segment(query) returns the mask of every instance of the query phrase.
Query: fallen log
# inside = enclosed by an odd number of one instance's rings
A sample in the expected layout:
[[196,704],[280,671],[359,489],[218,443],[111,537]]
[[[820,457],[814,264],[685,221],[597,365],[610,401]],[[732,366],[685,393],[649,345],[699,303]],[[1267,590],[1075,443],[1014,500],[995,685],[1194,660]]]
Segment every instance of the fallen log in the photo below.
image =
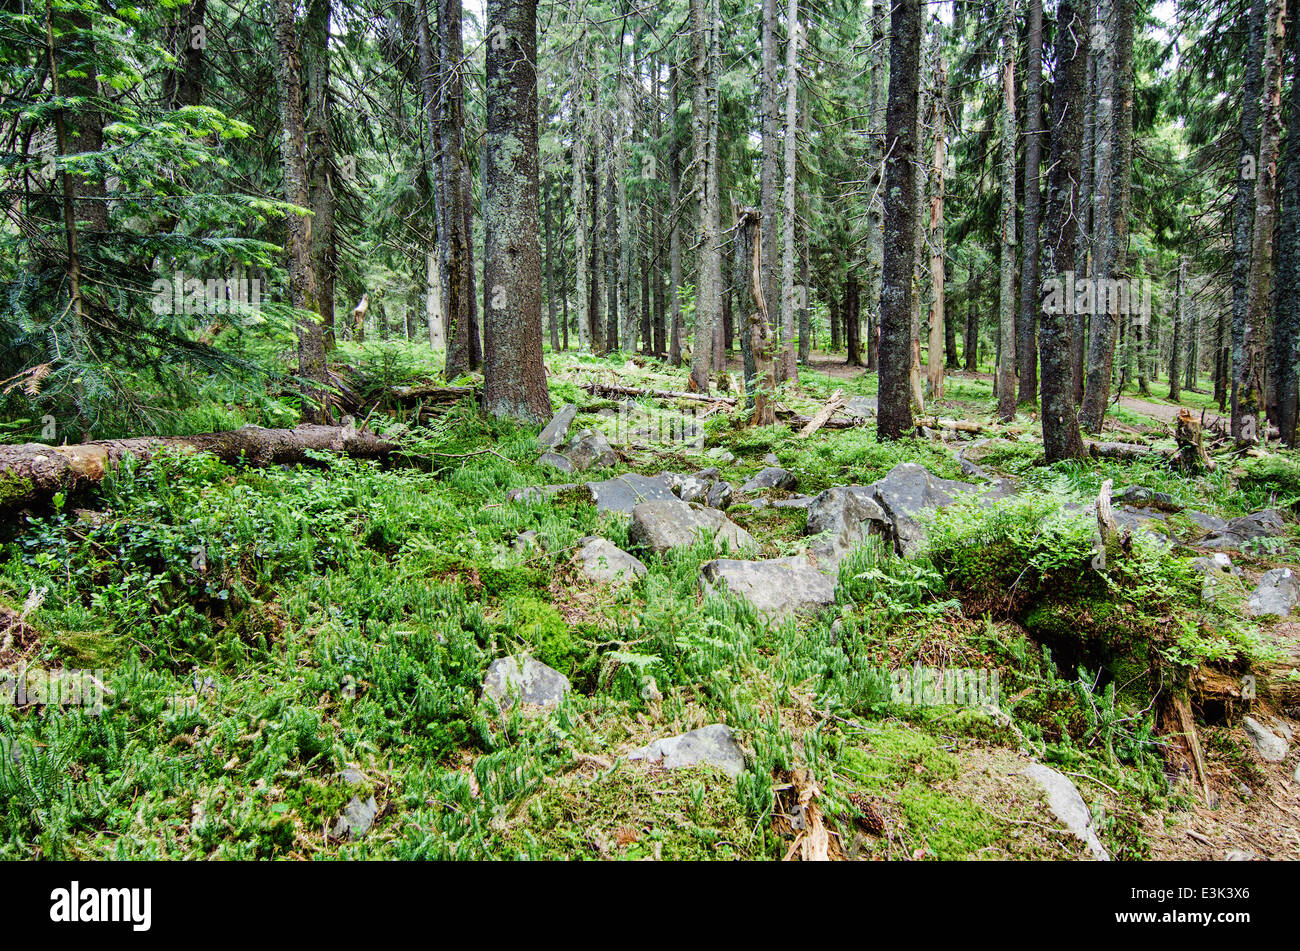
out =
[[948,419],[932,417],[921,417],[914,420],[914,425],[931,429],[951,429],[956,431],[977,434],[983,431],[982,425],[973,421]]
[[227,463],[243,462],[259,466],[310,462],[309,451],[337,452],[355,458],[384,458],[398,449],[397,444],[382,439],[374,433],[349,427],[304,424],[292,429],[268,429],[249,425],[236,430],[177,437],[140,437],[61,446],[32,443],[0,446],[0,512],[47,503],[55,493],[83,489],[100,482],[108,471],[130,456],[146,462],[161,451],[174,450],[186,453],[208,452]]
[[714,402],[734,406],[738,400],[733,398],[694,392],[683,392],[649,389],[594,382],[581,384],[581,388],[595,396],[619,396],[635,398],[648,397],[659,399],[681,399],[705,402]]
[[1143,458],[1152,454],[1158,454],[1158,451],[1149,446],[1139,444],[1110,442],[1111,443],[1089,443],[1089,454],[1095,458],[1107,458],[1128,461]]
[[825,425],[834,414],[846,405],[847,401],[842,390],[836,390],[828,401],[798,434],[799,438],[804,439],[808,438]]
[[394,387],[389,391],[392,398],[403,403],[423,402],[438,403],[458,402],[477,393],[477,389],[472,386],[452,386],[427,384],[423,385]]

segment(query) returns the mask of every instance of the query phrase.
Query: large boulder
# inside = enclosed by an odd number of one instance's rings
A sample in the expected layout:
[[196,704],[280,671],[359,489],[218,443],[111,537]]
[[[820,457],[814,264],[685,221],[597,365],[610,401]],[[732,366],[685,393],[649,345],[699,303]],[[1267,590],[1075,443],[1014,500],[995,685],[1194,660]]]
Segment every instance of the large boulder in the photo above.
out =
[[1260,582],[1248,598],[1247,607],[1250,614],[1257,617],[1265,616],[1288,617],[1300,597],[1300,581],[1290,568],[1275,568],[1264,573],[1261,577]]
[[1243,727],[1252,744],[1264,760],[1271,762],[1280,762],[1286,758],[1289,747],[1287,739],[1275,733],[1251,716],[1245,716],[1242,721]]
[[578,412],[578,408],[572,404],[565,404],[555,415],[538,437],[538,449],[552,451],[564,445],[570,428]]
[[974,485],[936,477],[924,467],[915,463],[899,463],[884,478],[872,484],[874,498],[891,524],[890,534],[900,555],[909,556],[920,550],[926,538],[925,529],[915,517],[923,511],[953,504],[956,494],[976,490]]
[[772,619],[780,619],[795,614],[813,614],[834,604],[835,580],[821,571],[805,556],[793,556],[761,561],[718,559],[704,564],[701,569],[701,582],[706,591],[724,591],[749,601],[765,616]]
[[1231,519],[1225,528],[1216,532],[1200,542],[1201,546],[1212,548],[1239,548],[1245,543],[1256,538],[1271,537],[1283,534],[1285,530],[1285,522],[1280,512],[1276,509],[1266,509],[1249,515]]
[[510,707],[516,700],[527,705],[542,707],[557,705],[571,689],[570,681],[561,673],[529,656],[518,658],[511,656],[495,660],[489,667],[482,686],[484,696],[491,698],[500,706]]
[[691,506],[674,497],[666,499],[640,503],[633,508],[629,537],[636,546],[659,553],[675,547],[692,546],[705,534],[719,544],[727,543],[731,550],[757,546],[752,536],[717,510]]
[[603,433],[594,429],[585,429],[576,434],[567,445],[565,455],[577,471],[584,471],[593,467],[605,468],[615,465],[618,460],[618,456]]
[[720,769],[734,779],[745,767],[744,755],[729,727],[722,724],[713,724],[673,737],[656,740],[646,746],[631,751],[626,758],[631,761],[642,761],[668,769],[675,769],[708,764]]
[[542,454],[538,460],[538,464],[556,469],[566,474],[571,474],[575,471],[573,463],[566,457],[558,453],[549,451]]
[[618,584],[629,583],[645,575],[647,570],[640,560],[620,549],[604,538],[592,536],[581,539],[582,546],[577,554],[580,570],[588,578],[599,583],[608,584]]
[[793,492],[798,486],[798,478],[791,472],[777,466],[768,466],[760,471],[742,485],[740,490],[743,495],[769,489],[779,489]]
[[649,501],[678,500],[673,490],[679,478],[673,473],[664,473],[654,476],[647,476],[635,473],[629,473],[606,481],[586,483],[599,512],[605,513],[612,512],[630,514],[637,505]]
[[874,499],[874,489],[870,486],[843,486],[827,489],[812,499],[808,506],[806,533],[814,537],[808,549],[823,571],[833,571],[850,551],[867,536],[873,534],[883,535],[890,529],[883,508]]

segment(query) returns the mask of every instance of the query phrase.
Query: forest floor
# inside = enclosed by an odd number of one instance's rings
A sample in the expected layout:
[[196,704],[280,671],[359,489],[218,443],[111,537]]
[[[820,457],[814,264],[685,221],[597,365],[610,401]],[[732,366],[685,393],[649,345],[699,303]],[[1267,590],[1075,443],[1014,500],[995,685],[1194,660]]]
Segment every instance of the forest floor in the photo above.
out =
[[[978,425],[881,444],[868,417],[876,379],[819,354],[777,404],[807,418],[838,389],[859,400],[806,440],[788,424],[752,429],[742,408],[710,401],[601,395],[600,385],[683,392],[687,373],[647,358],[547,355],[554,406],[572,404],[575,418],[548,458],[534,428],[483,419],[472,403],[373,412],[369,425],[403,444],[412,467],[321,456],[317,467],[233,467],[200,457],[168,457],[111,473],[97,497],[69,499],[15,527],[0,554],[0,629],[6,666],[102,669],[105,709],[0,705],[0,858],[520,858],[1147,859],[1300,858],[1300,625],[1286,619],[1294,602],[1300,462],[1288,453],[1220,454],[1214,474],[1186,477],[1160,458],[1045,466],[1034,415],[996,423],[988,375],[951,375],[936,415]],[[1118,407],[1115,421],[1158,450],[1171,442],[1165,406],[1137,401]],[[1097,568],[1095,501],[1104,482],[1113,484],[1123,546]],[[1204,776],[1161,717],[1171,695],[1190,699]],[[1258,611],[1259,592],[1290,601],[1279,618]]]

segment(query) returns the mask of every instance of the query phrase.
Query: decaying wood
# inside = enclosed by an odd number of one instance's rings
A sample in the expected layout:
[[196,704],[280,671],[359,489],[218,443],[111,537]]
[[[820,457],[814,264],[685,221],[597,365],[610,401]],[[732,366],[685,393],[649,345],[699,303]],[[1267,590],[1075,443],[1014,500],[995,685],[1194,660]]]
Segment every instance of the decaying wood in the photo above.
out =
[[1165,693],[1161,701],[1158,718],[1160,731],[1166,742],[1163,747],[1166,759],[1176,771],[1191,774],[1200,787],[1206,802],[1210,800],[1205,762],[1190,702],[1186,693]]
[[356,306],[352,311],[353,329],[353,340],[358,343],[364,342],[364,327],[365,317],[368,311],[369,305],[369,298],[368,293],[364,293]]
[[738,402],[735,398],[704,394],[697,392],[682,392],[623,386],[614,384],[593,382],[581,384],[581,388],[595,396],[613,397],[618,396],[635,398],[650,397],[657,399],[680,399],[723,404],[734,406]]
[[848,403],[842,391],[837,389],[828,401],[798,434],[799,438],[807,439],[825,425],[836,412]]
[[10,511],[47,502],[56,492],[68,492],[99,483],[109,470],[131,456],[146,462],[161,451],[208,452],[228,463],[243,462],[258,466],[310,462],[309,450],[335,452],[358,458],[385,458],[399,447],[369,431],[346,427],[304,424],[294,429],[268,429],[249,425],[236,430],[181,437],[141,437],[59,446],[36,443],[0,446],[0,511]]
[[394,400],[404,403],[422,402],[431,403],[453,403],[476,394],[478,388],[470,386],[423,385],[392,387],[390,394]]
[[1143,458],[1159,452],[1150,446],[1128,443],[1113,443],[1089,443],[1089,454],[1095,458],[1107,458],[1127,461]]
[[932,416],[918,418],[914,421],[916,426],[932,429],[951,429],[957,431],[975,434],[983,431],[983,425],[972,421],[947,419]]
[[1192,474],[1215,471],[1215,462],[1209,458],[1203,444],[1203,428],[1200,420],[1185,408],[1179,412],[1176,424],[1175,437],[1178,448],[1172,460],[1174,465],[1186,473]]
[[1109,559],[1129,550],[1131,545],[1131,536],[1127,530],[1121,532],[1115,519],[1112,504],[1113,481],[1107,478],[1102,485],[1095,505],[1100,547],[1094,566],[1103,570],[1107,565]]
[[761,239],[759,235],[762,214],[758,209],[748,208],[742,210],[738,227],[748,227],[752,253],[751,276],[751,294],[755,307],[748,318],[747,327],[755,367],[753,427],[770,426],[775,422],[773,401],[776,390],[776,374],[773,356],[775,338],[771,330],[768,309],[764,294],[761,267]]

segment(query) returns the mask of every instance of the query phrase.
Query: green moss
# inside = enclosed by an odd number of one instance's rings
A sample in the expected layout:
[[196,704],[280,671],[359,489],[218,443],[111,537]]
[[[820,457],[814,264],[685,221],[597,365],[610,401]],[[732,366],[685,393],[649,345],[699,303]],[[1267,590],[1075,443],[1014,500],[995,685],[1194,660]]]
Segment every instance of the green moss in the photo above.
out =
[[584,646],[552,605],[533,597],[513,596],[504,603],[503,621],[506,636],[520,639],[537,659],[563,673],[570,674],[585,655]]

